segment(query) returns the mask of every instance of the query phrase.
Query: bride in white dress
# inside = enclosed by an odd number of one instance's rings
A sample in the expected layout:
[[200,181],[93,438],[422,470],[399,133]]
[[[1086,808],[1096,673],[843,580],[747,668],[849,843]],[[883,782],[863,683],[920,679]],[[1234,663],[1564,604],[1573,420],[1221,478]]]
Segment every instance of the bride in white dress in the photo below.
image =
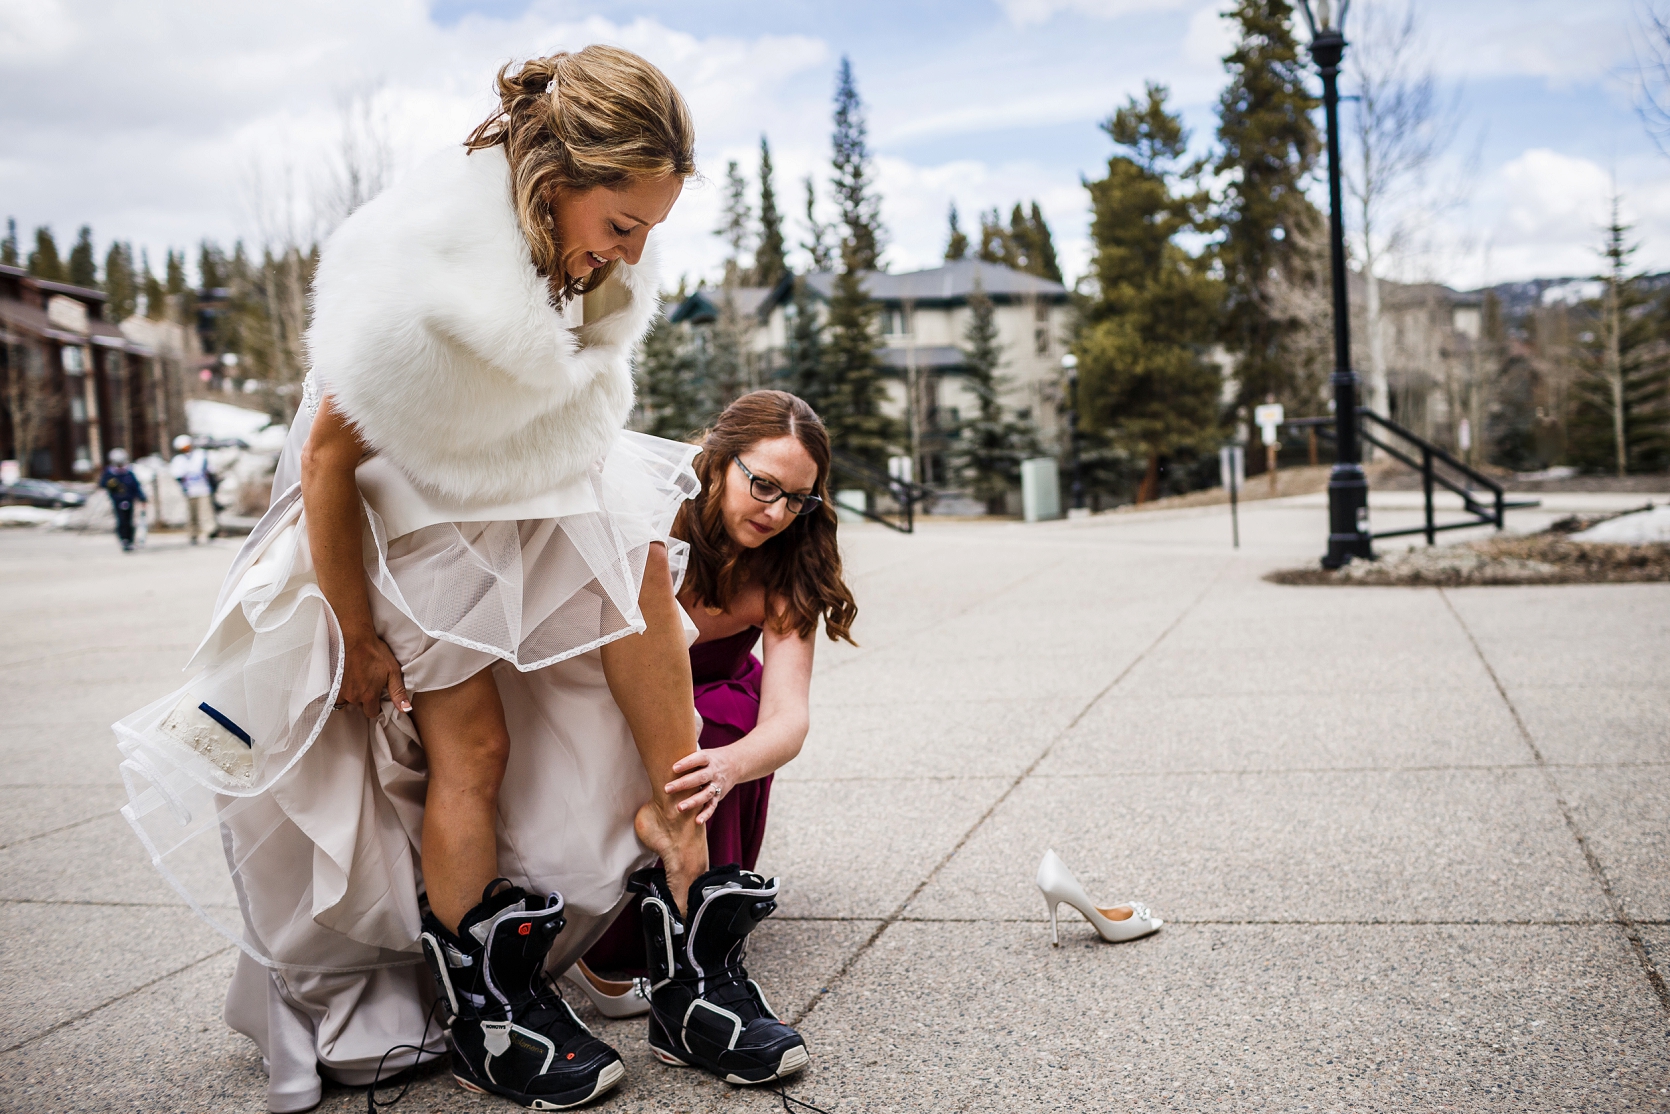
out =
[[[673,599],[684,547],[667,536],[678,505],[697,491],[691,447],[622,431],[632,400],[630,354],[660,306],[647,233],[669,212],[693,166],[693,127],[681,96],[652,65],[620,49],[591,47],[500,71],[501,109],[462,146],[435,156],[347,220],[322,251],[308,341],[312,372],[274,483],[275,501],[232,565],[186,686],[115,724],[131,802],[122,810],[169,881],[242,949],[224,1017],[261,1047],[272,1111],[305,1110],[320,1099],[319,1070],[346,1084],[366,1084],[393,1045],[443,1047],[420,935],[437,951],[490,947],[500,929],[551,944],[531,961],[560,972],[584,952],[623,905],[626,875],[661,856],[677,893],[707,867],[704,833],[662,793],[673,762],[697,748],[686,645],[692,631]],[[573,1029],[539,977],[516,975],[531,988],[504,1009],[475,1073],[455,1067],[462,1082],[553,1108],[586,1102],[620,1078],[618,1055]],[[552,1092],[563,1049],[609,1062]],[[549,1049],[542,1068],[511,1065],[519,1042]],[[418,1058],[413,1047],[387,1057],[386,1075]]]

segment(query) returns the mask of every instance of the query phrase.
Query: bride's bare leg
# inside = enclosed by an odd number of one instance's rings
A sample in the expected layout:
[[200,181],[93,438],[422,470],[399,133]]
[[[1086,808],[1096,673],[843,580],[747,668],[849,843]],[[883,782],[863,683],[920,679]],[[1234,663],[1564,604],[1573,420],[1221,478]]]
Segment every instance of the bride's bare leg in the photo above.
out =
[[460,919],[480,902],[484,887],[498,875],[496,824],[499,790],[504,778],[509,750],[509,738],[499,694],[490,669],[485,669],[453,688],[413,694],[413,713],[428,763],[428,781],[421,847],[423,873],[430,908],[448,930],[456,932]]
[[683,913],[689,885],[709,868],[705,828],[695,822],[696,809],[681,814],[663,788],[675,778],[671,767],[680,758],[697,750],[698,726],[695,717],[689,657],[664,546],[651,545],[638,600],[646,626],[644,633],[619,639],[601,648],[602,663],[612,696],[626,718],[651,783],[652,797],[638,812],[635,824],[638,837],[661,857],[670,888]]

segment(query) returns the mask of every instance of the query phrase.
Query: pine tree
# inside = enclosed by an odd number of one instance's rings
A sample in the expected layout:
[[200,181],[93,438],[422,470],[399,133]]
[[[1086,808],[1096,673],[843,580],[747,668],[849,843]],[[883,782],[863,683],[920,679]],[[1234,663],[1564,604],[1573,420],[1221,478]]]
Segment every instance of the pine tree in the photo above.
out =
[[667,311],[683,299],[679,296],[663,300],[662,307],[644,340],[634,368],[641,415],[638,427],[642,432],[675,440],[687,439],[713,419],[714,413],[704,405],[697,358],[683,329],[668,319]]
[[804,276],[797,276],[794,281],[790,312],[789,331],[784,374],[792,390],[821,414],[824,408],[823,375],[824,326],[812,289]]
[[228,261],[223,249],[211,241],[205,240],[200,243],[199,256],[199,284],[201,289],[208,291],[226,288],[228,284]]
[[833,270],[836,261],[837,249],[830,244],[831,229],[829,225],[819,222],[816,216],[816,191],[813,178],[809,175],[804,181],[805,200],[804,213],[809,238],[800,245],[810,258],[811,272],[822,273]]
[[879,213],[880,200],[870,180],[870,156],[867,146],[867,131],[862,102],[856,89],[849,59],[843,57],[838,75],[834,117],[832,185],[841,215],[843,265],[856,270],[878,269],[883,237]]
[[713,232],[726,243],[728,253],[725,263],[725,283],[729,288],[745,281],[741,263],[750,233],[752,214],[747,198],[747,185],[736,160],[730,160],[727,165],[724,197],[719,224]]
[[881,238],[878,197],[871,190],[864,115],[847,58],[842,60],[837,88],[832,141],[832,186],[841,210],[840,266],[830,300],[818,394],[832,445],[883,466],[893,435],[893,422],[881,412],[882,386],[875,351],[878,342],[874,323],[879,308],[863,290],[863,274],[877,267]]
[[1189,139],[1179,118],[1166,109],[1167,88],[1150,83],[1143,99],[1133,98],[1102,126],[1120,151],[1109,159],[1107,177],[1086,183],[1091,196],[1096,295],[1082,304],[1080,329],[1074,347],[1080,359],[1079,409],[1085,430],[1146,461],[1138,503],[1157,496],[1161,459],[1180,450],[1204,447],[1215,434],[1221,376],[1203,355],[1216,329],[1222,286],[1209,275],[1209,259],[1191,257],[1177,241],[1183,234],[1209,231],[1203,212],[1206,200],[1197,180],[1201,165],[1182,166]]
[[169,316],[165,289],[149,267],[148,250],[142,250],[139,284],[145,302],[144,315],[153,320],[164,320]]
[[62,282],[67,280],[67,270],[60,258],[54,238],[49,227],[43,226],[37,228],[35,234],[35,248],[28,257],[27,269],[30,274],[45,280]]
[[1018,262],[1013,242],[1003,225],[998,210],[994,207],[989,213],[983,212],[981,216],[980,242],[977,252],[977,258],[985,262],[1014,267]]
[[960,229],[959,218],[955,202],[952,202],[949,209],[949,234],[944,256],[946,262],[961,261],[967,257],[970,245],[968,236]]
[[1309,92],[1292,31],[1292,7],[1288,0],[1239,0],[1226,16],[1237,24],[1240,41],[1224,61],[1231,80],[1221,97],[1218,136],[1222,151],[1214,168],[1227,181],[1221,214],[1223,237],[1217,253],[1228,285],[1221,340],[1236,357],[1237,407],[1246,410],[1270,396],[1294,402],[1304,362],[1295,348],[1304,322],[1273,295],[1274,287],[1309,288],[1319,281],[1313,249],[1322,220],[1304,193],[1304,180],[1315,164],[1320,144],[1310,115],[1317,103]]
[[1611,471],[1617,474],[1663,470],[1670,462],[1670,296],[1648,292],[1640,276],[1629,275],[1631,259],[1640,245],[1629,242],[1630,226],[1621,221],[1618,198],[1614,198],[1606,240],[1601,253],[1606,263],[1604,296],[1588,307],[1598,320],[1580,350],[1581,375],[1576,384],[1570,450],[1575,464],[1598,471]]
[[762,134],[760,144],[760,186],[759,239],[754,258],[752,281],[755,286],[773,287],[788,274],[781,214],[778,210],[775,198],[772,161],[767,138]]
[[8,266],[18,266],[20,262],[16,220],[8,217],[7,226],[7,235],[0,243],[0,264]]
[[1044,219],[1038,202],[1034,200],[1031,204],[1030,219],[1032,256],[1029,261],[1029,272],[1058,283],[1063,281],[1050,229]]
[[90,288],[96,288],[98,283],[97,268],[90,226],[84,225],[79,229],[77,238],[68,257],[66,271],[69,283]]
[[131,245],[113,241],[107,252],[104,268],[105,277],[102,289],[107,294],[106,319],[118,324],[135,313],[139,289]]
[[1007,493],[1019,483],[1020,463],[1036,448],[1036,435],[1029,425],[1006,416],[1000,398],[1005,383],[998,373],[1003,358],[992,300],[977,281],[968,301],[971,317],[964,338],[965,384],[978,400],[978,415],[960,423],[950,456],[954,467],[962,474],[972,495],[985,503],[988,513],[1003,514]]

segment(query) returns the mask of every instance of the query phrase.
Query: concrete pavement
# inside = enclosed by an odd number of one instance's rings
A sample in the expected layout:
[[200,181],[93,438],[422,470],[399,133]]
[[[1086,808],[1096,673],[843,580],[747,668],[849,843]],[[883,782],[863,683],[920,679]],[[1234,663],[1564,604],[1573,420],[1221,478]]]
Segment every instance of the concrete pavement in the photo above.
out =
[[[842,531],[860,612],[857,648],[821,643],[807,749],[778,779],[761,868],[784,877],[782,909],[755,937],[749,963],[781,1012],[806,1032],[814,1062],[788,1093],[828,1111],[1065,1110],[1670,1110],[1670,1004],[1656,971],[1670,953],[1670,584],[1438,590],[1279,587],[1259,579],[1269,569],[1314,561],[1326,522],[1320,499],[1301,497],[1243,505],[1242,550],[1231,552],[1223,507],[1026,526],[929,522],[909,538],[867,526]],[[114,809],[123,797],[105,723],[165,690],[199,633],[233,548],[168,545],[125,559],[108,539],[0,532],[0,671],[11,713],[0,728],[0,1030],[0,1110],[261,1110],[263,1077],[255,1049],[218,1020],[233,953],[154,874]],[[597,1024],[631,1072],[602,1110],[767,1110],[780,1100],[654,1063],[637,1022]],[[1144,900],[1168,923],[1155,938],[1114,947],[1064,909],[1062,947],[1052,949],[1032,873],[1049,846],[1105,901]],[[511,1110],[427,1072],[396,1110]],[[1545,509],[1515,515],[1528,528],[1601,498],[1545,496]],[[1394,493],[1374,504],[1378,529],[1417,515]],[[362,1109],[364,1093],[331,1088],[322,1110]]]

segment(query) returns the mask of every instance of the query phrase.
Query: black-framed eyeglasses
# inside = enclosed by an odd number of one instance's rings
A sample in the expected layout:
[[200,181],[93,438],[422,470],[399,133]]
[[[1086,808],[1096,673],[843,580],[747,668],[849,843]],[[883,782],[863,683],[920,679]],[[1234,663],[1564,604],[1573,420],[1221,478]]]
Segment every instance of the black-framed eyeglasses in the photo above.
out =
[[789,511],[796,516],[803,516],[812,513],[822,502],[821,497],[815,495],[790,493],[784,491],[779,485],[755,476],[741,460],[739,456],[733,456],[733,460],[750,480],[752,497],[762,503],[771,504],[783,499]]

